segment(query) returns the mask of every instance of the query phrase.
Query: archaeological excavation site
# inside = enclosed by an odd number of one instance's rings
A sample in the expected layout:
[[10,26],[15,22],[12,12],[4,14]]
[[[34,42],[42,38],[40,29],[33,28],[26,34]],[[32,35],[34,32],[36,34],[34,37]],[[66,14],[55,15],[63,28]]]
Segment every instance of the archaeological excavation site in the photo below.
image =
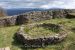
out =
[[0,50],[74,50],[75,48],[75,10],[73,9],[74,10],[68,9],[54,9],[52,10],[40,11],[36,11],[28,12],[16,15],[10,16],[4,15],[6,16],[1,15],[0,20]]

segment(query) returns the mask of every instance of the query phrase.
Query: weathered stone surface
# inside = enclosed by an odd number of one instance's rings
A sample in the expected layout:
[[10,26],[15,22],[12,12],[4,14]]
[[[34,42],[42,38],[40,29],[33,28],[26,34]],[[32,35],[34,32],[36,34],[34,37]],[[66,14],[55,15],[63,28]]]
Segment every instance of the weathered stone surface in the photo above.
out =
[[72,19],[70,18],[75,18],[75,13],[68,13],[66,17],[67,18]]
[[[65,31],[61,32],[60,32],[57,34],[44,37],[40,37],[36,38],[37,37],[33,38],[25,32],[24,31],[24,27],[21,26],[21,27],[16,34],[17,39],[22,43],[26,45],[30,46],[34,45],[34,47],[37,46],[35,47],[41,46],[42,48],[42,44],[44,46],[49,44],[61,42],[62,41],[67,37],[67,33]],[[61,26],[61,28],[62,28],[62,27]],[[38,35],[37,34],[37,36],[38,36]]]
[[27,16],[22,15],[18,15],[16,19],[16,24],[19,25],[23,24],[28,23],[29,19],[28,20]]
[[64,10],[53,10],[53,18],[65,18],[66,16],[66,14]]
[[12,16],[11,16],[0,18],[0,28],[2,26],[6,26],[17,25],[15,24],[20,25],[25,24],[31,22],[29,23],[34,22],[41,21],[48,20],[56,18],[66,18],[64,17],[68,18],[66,17],[71,17],[71,18],[75,16],[73,15],[68,14],[71,13],[75,13],[75,11],[74,10],[70,10],[60,9],[55,9],[57,10],[52,10],[44,11],[40,11],[34,12],[36,11],[30,12],[28,12],[23,14]]
[[0,50],[10,50],[10,48],[8,47],[4,47],[6,48],[0,48]]
[[16,17],[7,17],[3,18],[0,18],[0,27],[3,26],[9,26],[17,24],[16,23]]
[[23,16],[21,17],[25,17],[29,19],[34,22],[35,21],[36,21],[49,20],[55,18],[62,18],[66,17],[65,11],[63,10],[51,10],[47,11],[40,11],[34,12],[36,11],[33,12],[29,12],[24,14],[20,14]]

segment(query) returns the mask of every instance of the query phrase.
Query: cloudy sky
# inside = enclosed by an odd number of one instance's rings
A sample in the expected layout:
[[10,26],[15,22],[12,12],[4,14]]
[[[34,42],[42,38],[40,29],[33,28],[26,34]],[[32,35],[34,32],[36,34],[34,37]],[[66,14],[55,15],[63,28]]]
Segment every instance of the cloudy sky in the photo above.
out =
[[60,8],[73,9],[75,8],[75,0],[0,0],[0,6],[3,6],[1,7],[9,9],[14,8],[43,8],[47,9],[52,8]]

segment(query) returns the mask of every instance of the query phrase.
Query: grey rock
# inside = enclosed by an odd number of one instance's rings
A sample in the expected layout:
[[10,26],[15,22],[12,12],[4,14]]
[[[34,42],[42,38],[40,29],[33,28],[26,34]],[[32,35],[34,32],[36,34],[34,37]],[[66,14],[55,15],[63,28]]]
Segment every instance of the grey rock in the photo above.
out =
[[0,19],[0,27],[5,26],[19,25],[26,24],[30,22],[30,23],[40,21],[48,20],[56,18],[66,18],[64,17],[69,18],[67,17],[72,18],[73,17],[74,19],[75,15],[71,15],[70,13],[75,13],[75,10],[70,10],[60,9],[56,9],[54,10],[43,11],[39,11],[35,12],[37,11],[29,12],[25,13],[13,16],[9,16],[1,18]]
[[[38,45],[42,47],[44,46],[49,44],[56,43],[63,41],[67,36],[67,33],[65,31],[55,35],[50,36],[46,37],[48,36],[44,37],[40,37],[36,38],[35,36],[35,38],[31,38],[31,36],[27,34],[27,33],[23,31],[22,26],[16,34],[18,40],[19,38],[19,41],[23,42],[21,43],[31,46],[29,45],[33,46],[31,45],[38,46]],[[61,27],[60,26],[60,28],[61,28]],[[43,45],[43,46],[42,46],[42,45]]]

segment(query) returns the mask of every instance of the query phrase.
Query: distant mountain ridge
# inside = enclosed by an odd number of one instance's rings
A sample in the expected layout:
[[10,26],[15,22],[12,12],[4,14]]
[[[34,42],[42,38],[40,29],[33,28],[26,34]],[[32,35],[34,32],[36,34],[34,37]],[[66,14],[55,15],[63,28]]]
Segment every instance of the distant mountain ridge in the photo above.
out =
[[34,8],[16,8],[18,9],[14,8],[16,9],[6,9],[8,16],[16,15],[28,12],[35,11],[45,11],[46,9]]
[[73,9],[68,9],[56,8],[47,9],[39,8],[17,8],[13,9],[6,9],[7,13],[8,16],[17,15],[28,12],[35,11],[43,11],[56,10],[65,10],[73,12],[75,12],[75,10]]

